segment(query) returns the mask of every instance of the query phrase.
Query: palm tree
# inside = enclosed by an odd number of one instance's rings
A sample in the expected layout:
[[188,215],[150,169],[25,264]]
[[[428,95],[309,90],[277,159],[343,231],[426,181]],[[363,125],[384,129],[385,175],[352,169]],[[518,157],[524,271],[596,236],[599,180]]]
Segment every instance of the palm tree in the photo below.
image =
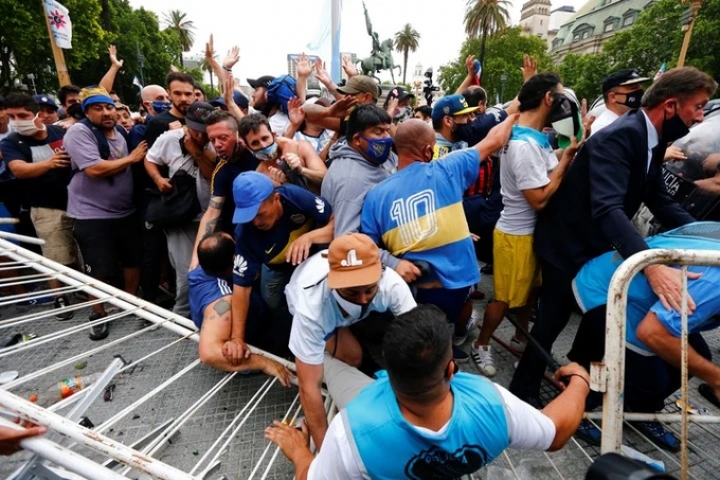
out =
[[482,34],[481,48],[479,56],[480,63],[484,66],[485,49],[487,36],[501,30],[506,29],[509,18],[508,8],[511,4],[509,0],[468,0],[465,18],[465,26],[466,32],[470,37],[475,38]]
[[164,21],[169,29],[174,30],[177,34],[181,46],[180,59],[180,63],[181,67],[184,66],[183,61],[182,53],[190,51],[194,43],[195,37],[194,29],[196,28],[191,20],[187,20],[187,14],[178,10],[174,10],[164,14]]
[[394,39],[394,44],[396,51],[403,53],[403,84],[406,84],[406,77],[409,51],[415,53],[419,45],[419,41],[421,36],[409,23],[404,26],[402,30],[397,32]]

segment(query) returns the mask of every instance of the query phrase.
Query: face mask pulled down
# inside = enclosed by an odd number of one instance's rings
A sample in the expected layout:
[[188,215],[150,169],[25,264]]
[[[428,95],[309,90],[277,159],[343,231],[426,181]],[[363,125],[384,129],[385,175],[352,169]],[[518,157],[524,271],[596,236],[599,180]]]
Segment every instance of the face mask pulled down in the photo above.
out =
[[253,151],[252,152],[256,159],[265,162],[270,162],[274,161],[278,158],[279,154],[278,144],[274,141],[269,145],[261,149]]
[[30,120],[10,120],[9,125],[12,130],[20,135],[25,136],[32,136],[39,132],[45,130],[44,126],[40,128],[36,127],[35,121],[37,118],[37,114],[34,119]]
[[338,290],[332,290],[332,294],[341,309],[346,312],[349,317],[355,320],[359,320],[363,318],[367,313],[371,304],[364,305],[358,304],[345,299],[336,291]]

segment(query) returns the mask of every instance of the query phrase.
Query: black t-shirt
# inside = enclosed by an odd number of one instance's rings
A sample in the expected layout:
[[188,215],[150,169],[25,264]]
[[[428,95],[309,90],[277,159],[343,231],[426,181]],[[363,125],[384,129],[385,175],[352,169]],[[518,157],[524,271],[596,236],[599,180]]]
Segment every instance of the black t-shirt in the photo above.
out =
[[150,149],[160,135],[169,130],[169,125],[177,120],[185,126],[185,119],[176,117],[169,112],[171,111],[165,111],[153,117],[147,124],[145,131],[145,139]]
[[243,172],[256,170],[258,166],[259,162],[247,149],[243,149],[234,155],[233,159],[229,161],[222,159],[219,161],[214,171],[211,182],[211,196],[224,197],[224,203],[221,216],[221,226],[222,230],[228,233],[233,233],[233,228],[232,219],[235,207],[232,191],[233,182],[238,175]]
[[[23,205],[27,207],[37,207],[67,210],[67,188],[71,175],[70,167],[58,169],[52,169],[40,177],[16,180],[20,183],[20,188],[23,193]],[[48,134],[44,140],[36,140],[31,137],[22,136],[14,133],[4,139],[0,143],[3,159],[8,169],[11,161],[24,161],[28,163],[36,163],[48,160],[63,146],[64,129],[56,126],[46,126]]]

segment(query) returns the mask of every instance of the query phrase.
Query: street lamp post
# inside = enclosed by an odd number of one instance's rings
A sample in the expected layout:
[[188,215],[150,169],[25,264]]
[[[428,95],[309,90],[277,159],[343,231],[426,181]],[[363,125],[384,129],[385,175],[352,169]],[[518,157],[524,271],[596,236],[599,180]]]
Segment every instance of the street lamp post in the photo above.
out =
[[144,74],[143,70],[145,58],[143,54],[141,52],[139,48],[139,44],[137,40],[135,41],[136,45],[136,57],[138,61],[139,66],[140,82],[143,86],[145,85],[144,78]]
[[504,102],[504,95],[506,83],[508,79],[506,72],[503,72],[500,78],[501,84],[501,102]]
[[31,82],[34,93],[34,95],[37,95],[37,91],[36,87],[35,82],[34,83],[35,78],[34,74],[30,73],[31,74],[27,74],[27,77]]

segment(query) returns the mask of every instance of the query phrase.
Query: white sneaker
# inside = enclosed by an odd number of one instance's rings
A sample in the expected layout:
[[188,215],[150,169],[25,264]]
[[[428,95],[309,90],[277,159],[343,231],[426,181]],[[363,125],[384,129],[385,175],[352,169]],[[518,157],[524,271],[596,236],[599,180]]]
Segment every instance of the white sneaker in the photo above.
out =
[[471,352],[471,356],[479,371],[488,377],[492,377],[496,375],[497,371],[494,365],[491,348],[489,345],[485,346],[478,346],[472,345]]
[[477,325],[477,321],[475,317],[471,315],[467,322],[466,327],[466,331],[464,335],[453,335],[453,346],[459,346],[463,345],[466,341],[469,335]]
[[522,342],[518,340],[513,336],[511,339],[510,343],[510,347],[518,353],[523,353],[527,345],[527,341],[526,340],[522,341]]

